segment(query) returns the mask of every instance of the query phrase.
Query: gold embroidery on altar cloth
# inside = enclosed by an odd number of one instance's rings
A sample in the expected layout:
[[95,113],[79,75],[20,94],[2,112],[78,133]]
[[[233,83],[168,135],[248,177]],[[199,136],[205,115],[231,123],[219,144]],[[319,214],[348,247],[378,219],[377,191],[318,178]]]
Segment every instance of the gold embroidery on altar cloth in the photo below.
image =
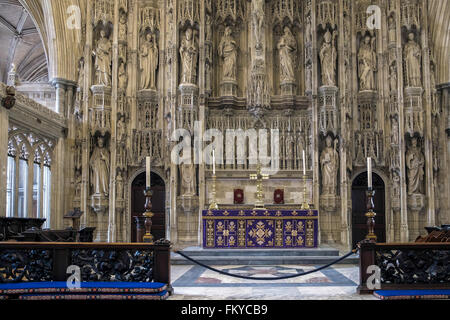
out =
[[[249,236],[254,239],[256,243],[260,246],[264,245],[267,242],[266,246],[272,244],[273,246],[273,241],[267,241],[266,239],[271,237],[273,233],[272,232],[266,225],[263,221],[258,221],[256,225],[256,228],[252,228],[249,232]],[[274,225],[272,221],[269,221],[267,222],[268,226]]]

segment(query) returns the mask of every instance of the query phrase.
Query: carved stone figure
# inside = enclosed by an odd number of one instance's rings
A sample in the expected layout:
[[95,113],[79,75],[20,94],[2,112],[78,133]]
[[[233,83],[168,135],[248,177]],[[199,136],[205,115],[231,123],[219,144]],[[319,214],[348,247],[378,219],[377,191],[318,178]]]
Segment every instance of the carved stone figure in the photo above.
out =
[[117,122],[117,141],[120,142],[122,141],[125,135],[125,126],[124,119],[122,116]]
[[394,18],[391,15],[388,20],[388,27],[389,29],[388,34],[388,38],[390,43],[395,43],[396,41],[396,26]]
[[127,14],[123,11],[122,10],[119,19],[119,40],[124,41],[126,41],[127,37]]
[[411,146],[408,151],[406,155],[406,164],[408,171],[408,194],[423,194],[424,165],[425,162],[424,157],[420,149],[417,145],[417,138],[414,137],[411,142]]
[[97,144],[95,147],[90,160],[90,171],[91,175],[90,180],[93,195],[102,195],[106,197],[109,195],[109,181],[110,159],[110,154],[105,145],[104,146],[105,139],[100,135],[97,139]]
[[112,45],[110,40],[106,36],[106,31],[101,29],[100,34],[100,38],[98,41],[96,49],[94,53],[95,55],[96,84],[98,85],[111,86],[111,72],[112,50]]
[[361,45],[358,55],[359,77],[360,86],[360,90],[375,90],[375,75],[377,59],[376,54],[374,50],[374,45],[375,37],[366,36],[363,43]]
[[306,43],[310,43],[312,40],[311,23],[311,17],[309,14],[306,18],[305,35],[305,41]]
[[206,22],[205,31],[205,41],[210,42],[212,41],[212,19],[210,14],[206,14],[206,19],[205,24]]
[[223,60],[223,70],[222,77],[223,81],[230,80],[236,81],[237,59],[237,45],[235,41],[232,36],[232,30],[228,25],[225,29],[225,33],[220,42],[219,47],[219,55]]
[[192,28],[188,28],[185,32],[185,35],[181,43],[180,50],[181,61],[182,73],[181,82],[188,84],[195,84],[197,79],[197,74],[198,52],[199,54],[198,44],[194,35]]
[[123,184],[123,180],[121,172],[118,172],[116,180],[116,198],[119,200],[123,199],[124,191]]
[[140,48],[140,57],[141,89],[156,89],[156,72],[158,67],[159,57],[159,52],[155,37],[152,33],[147,33],[143,42]]
[[332,144],[333,140],[331,136],[327,136],[326,141],[326,148],[322,151],[320,159],[321,166],[322,172],[322,180],[323,194],[328,195],[336,195],[337,176],[339,165],[339,155],[336,149],[336,142],[333,148]]
[[334,40],[336,33],[332,36],[329,30],[324,34],[324,42],[322,46],[320,51],[320,55],[322,74],[322,85],[327,86],[335,86],[336,63],[337,57],[337,52],[334,44]]
[[118,74],[119,88],[125,90],[127,86],[127,75],[124,62],[121,62],[119,67]]
[[78,79],[77,83],[78,87],[80,90],[80,92],[83,92],[84,88],[84,61],[82,58],[79,62],[78,75]]
[[252,20],[253,26],[256,45],[256,49],[259,50],[262,48],[262,31],[264,23],[264,5],[265,0],[252,0],[252,6],[253,4],[252,13]]
[[392,133],[391,131],[392,141],[391,139],[392,144],[397,145],[399,144],[399,127],[397,118],[394,117],[392,120],[392,129],[391,127]]
[[284,27],[284,34],[278,43],[277,47],[279,51],[280,61],[280,78],[281,82],[295,82],[295,76],[294,69],[295,57],[297,50],[297,43],[291,31],[288,27]]
[[408,42],[405,46],[404,51],[404,58],[406,65],[406,73],[408,86],[413,87],[422,87],[421,74],[421,59],[422,55],[420,46],[416,43],[414,39],[415,37],[414,33],[409,33],[408,38]]
[[395,63],[393,63],[390,67],[390,75],[389,80],[390,90],[391,92],[396,91],[398,86],[397,77],[397,68]]

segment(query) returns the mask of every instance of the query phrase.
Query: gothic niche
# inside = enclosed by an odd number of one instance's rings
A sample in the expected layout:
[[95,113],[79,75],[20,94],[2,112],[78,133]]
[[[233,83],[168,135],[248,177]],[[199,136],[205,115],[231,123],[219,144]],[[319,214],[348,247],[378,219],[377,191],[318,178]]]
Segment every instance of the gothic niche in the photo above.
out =
[[276,39],[274,39],[275,49],[275,66],[274,74],[279,75],[278,79],[273,79],[279,83],[275,87],[281,88],[281,95],[296,95],[297,91],[297,85],[301,68],[298,67],[300,64],[298,53],[298,45],[299,41],[295,35],[299,33],[299,28],[287,25],[283,26],[279,25],[275,29],[274,35]]
[[139,86],[140,90],[147,90],[156,91],[159,65],[159,29],[158,31],[159,23],[159,15],[157,10],[152,8],[144,8],[141,12],[141,19],[139,55]]
[[94,62],[94,70],[95,74],[94,79],[94,84],[100,86],[111,87],[112,63],[112,42],[110,38],[112,34],[112,24],[108,23],[99,22],[94,30],[95,37],[95,41],[93,54]]
[[104,213],[107,211],[110,192],[110,174],[111,162],[110,153],[109,149],[110,133],[98,131],[93,135],[91,144],[92,148],[89,161],[90,189],[91,201],[91,206],[96,213]]
[[377,61],[377,57],[375,48],[376,44],[376,38],[374,33],[368,32],[361,36],[360,41],[359,50],[357,56],[358,66],[359,91],[372,91],[376,90],[376,83]]
[[188,26],[180,30],[180,45],[179,49],[180,59],[180,85],[190,85],[197,86],[198,76],[199,43],[198,42],[198,29]]

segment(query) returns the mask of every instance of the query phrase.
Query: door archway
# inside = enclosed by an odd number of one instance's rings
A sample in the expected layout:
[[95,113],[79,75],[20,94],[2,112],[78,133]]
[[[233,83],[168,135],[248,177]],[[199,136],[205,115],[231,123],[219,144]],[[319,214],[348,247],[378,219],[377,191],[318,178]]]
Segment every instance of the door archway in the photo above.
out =
[[[164,180],[157,174],[151,171],[151,189],[153,193],[152,198],[152,211],[154,215],[152,219],[152,227],[151,232],[154,237],[155,241],[166,237],[166,230],[165,226],[166,222],[165,215],[165,201],[166,193]],[[135,217],[141,216],[145,210],[145,200],[144,192],[146,185],[146,175],[144,171],[133,180],[131,187],[131,232],[131,242],[137,242],[136,235],[136,226]]]
[[[365,215],[367,212],[367,198],[366,194],[368,183],[367,172],[363,172],[354,179],[352,186],[352,242],[353,248],[360,241],[365,239],[367,232],[367,218]],[[375,173],[373,173],[373,188],[375,191],[374,199],[375,211],[377,215],[375,219],[375,233],[377,237],[377,242],[386,242],[386,229],[385,206],[385,185],[383,179]]]

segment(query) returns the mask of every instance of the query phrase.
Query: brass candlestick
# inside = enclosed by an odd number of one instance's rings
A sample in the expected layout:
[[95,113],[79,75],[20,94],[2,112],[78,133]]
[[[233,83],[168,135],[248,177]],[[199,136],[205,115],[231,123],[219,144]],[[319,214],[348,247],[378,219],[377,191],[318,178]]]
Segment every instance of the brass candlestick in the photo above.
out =
[[374,232],[375,222],[376,213],[374,211],[374,204],[373,200],[375,192],[376,191],[371,188],[370,187],[366,193],[367,197],[367,208],[368,212],[364,215],[368,218],[367,219],[368,234],[366,235],[365,242],[372,242],[376,243],[377,241],[377,237]]
[[212,197],[211,202],[209,208],[209,210],[219,210],[218,204],[216,200],[216,174],[213,174],[212,177],[212,191],[211,193]]
[[144,192],[146,198],[145,209],[145,213],[144,211],[143,215],[145,218],[145,228],[146,232],[144,236],[143,237],[143,242],[153,244],[154,242],[154,238],[152,234],[151,233],[152,221],[152,217],[155,215],[151,212],[152,208],[152,205],[151,200],[152,196],[152,192],[150,187],[147,187]]
[[304,210],[310,210],[310,206],[307,199],[307,184],[306,186],[307,176],[305,175],[303,175],[303,202],[301,206],[301,209]]

